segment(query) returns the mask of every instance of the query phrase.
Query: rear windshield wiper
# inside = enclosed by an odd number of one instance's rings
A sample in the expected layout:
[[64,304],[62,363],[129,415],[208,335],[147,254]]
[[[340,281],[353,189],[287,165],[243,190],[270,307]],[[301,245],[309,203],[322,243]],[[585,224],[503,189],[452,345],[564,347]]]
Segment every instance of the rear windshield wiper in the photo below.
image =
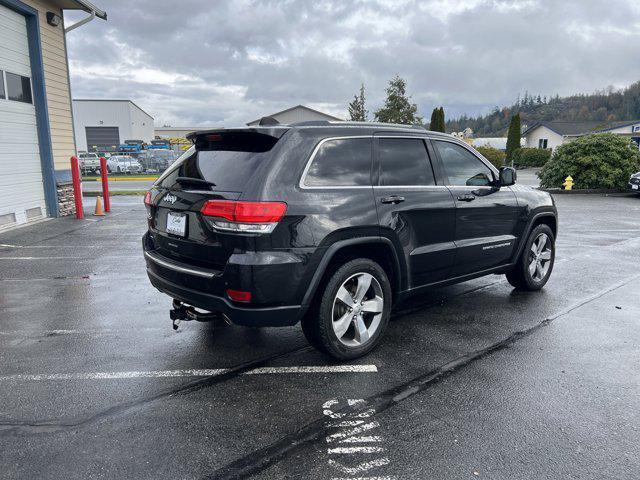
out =
[[178,177],[174,180],[178,183],[183,184],[199,185],[204,186],[215,187],[216,185],[215,183],[202,179],[191,177]]

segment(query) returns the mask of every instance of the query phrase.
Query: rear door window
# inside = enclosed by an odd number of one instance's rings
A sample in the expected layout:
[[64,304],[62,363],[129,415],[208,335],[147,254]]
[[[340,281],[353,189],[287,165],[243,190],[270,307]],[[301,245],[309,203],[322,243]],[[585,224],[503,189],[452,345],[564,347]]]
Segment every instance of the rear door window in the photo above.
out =
[[303,185],[313,187],[326,187],[339,186],[343,187],[354,186],[371,186],[371,137],[366,138],[352,138],[330,139],[324,141],[319,145],[303,180]]
[[157,183],[163,187],[173,189],[194,189],[198,184],[190,185],[184,182],[179,183],[175,180],[180,177],[206,181],[215,184],[214,190],[242,192],[243,188],[278,140],[278,138],[263,134],[250,132],[231,132],[205,135],[197,137],[195,145],[185,152],[160,178]]
[[424,141],[418,138],[379,138],[380,186],[426,186],[435,185],[435,179],[431,164]]

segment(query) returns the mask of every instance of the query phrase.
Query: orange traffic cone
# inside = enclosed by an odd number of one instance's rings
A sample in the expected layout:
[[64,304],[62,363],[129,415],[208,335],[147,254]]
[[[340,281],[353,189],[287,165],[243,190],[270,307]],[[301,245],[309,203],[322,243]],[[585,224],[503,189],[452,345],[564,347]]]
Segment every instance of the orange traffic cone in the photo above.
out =
[[101,196],[97,196],[96,199],[96,203],[95,210],[93,215],[96,216],[105,216],[105,214],[103,208],[102,200]]

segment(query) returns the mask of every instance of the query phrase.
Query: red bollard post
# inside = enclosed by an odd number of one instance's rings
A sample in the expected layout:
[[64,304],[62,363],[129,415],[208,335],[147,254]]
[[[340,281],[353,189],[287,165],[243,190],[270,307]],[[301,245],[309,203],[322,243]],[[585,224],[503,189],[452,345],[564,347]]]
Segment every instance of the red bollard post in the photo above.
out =
[[71,156],[71,169],[75,202],[76,212],[76,219],[84,219],[84,216],[82,199],[81,176],[80,171],[79,162],[76,156]]
[[102,190],[104,202],[104,208],[105,212],[110,212],[110,202],[108,180],[108,171],[106,159],[104,157],[100,157],[101,180],[102,182]]

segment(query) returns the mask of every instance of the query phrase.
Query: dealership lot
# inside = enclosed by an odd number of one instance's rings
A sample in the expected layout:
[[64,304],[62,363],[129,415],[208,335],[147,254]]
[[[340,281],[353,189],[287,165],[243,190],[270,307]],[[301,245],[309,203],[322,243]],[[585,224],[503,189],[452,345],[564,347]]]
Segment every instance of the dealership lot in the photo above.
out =
[[3,478],[283,478],[560,478],[633,478],[639,467],[640,360],[640,271],[636,268],[640,246],[640,198],[629,196],[557,195],[560,223],[556,265],[548,285],[540,293],[515,293],[502,276],[491,276],[434,291],[397,308],[383,344],[371,354],[346,366],[330,362],[308,346],[299,328],[257,329],[184,322],[175,333],[168,318],[169,299],[149,286],[139,241],[147,223],[141,197],[113,197],[111,215],[100,220],[57,219],[0,234],[0,461]]

